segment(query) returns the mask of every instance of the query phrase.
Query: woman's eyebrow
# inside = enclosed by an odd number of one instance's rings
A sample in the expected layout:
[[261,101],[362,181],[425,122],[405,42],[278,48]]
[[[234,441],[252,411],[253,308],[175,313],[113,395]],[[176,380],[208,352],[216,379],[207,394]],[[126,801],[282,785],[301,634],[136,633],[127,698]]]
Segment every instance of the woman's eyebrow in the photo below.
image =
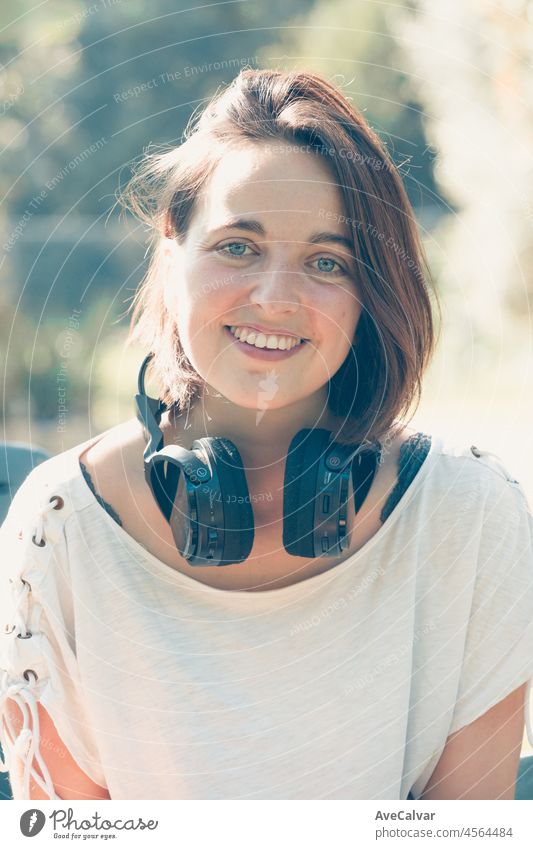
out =
[[[250,232],[254,232],[262,236],[266,236],[266,231],[261,222],[255,219],[248,219],[239,218],[232,219],[211,230],[207,233],[207,237],[211,237],[221,230],[228,229],[240,229]],[[346,237],[337,233],[326,231],[321,231],[311,235],[307,241],[311,244],[329,242],[337,243],[344,246],[347,250],[351,252],[353,248],[351,241]]]

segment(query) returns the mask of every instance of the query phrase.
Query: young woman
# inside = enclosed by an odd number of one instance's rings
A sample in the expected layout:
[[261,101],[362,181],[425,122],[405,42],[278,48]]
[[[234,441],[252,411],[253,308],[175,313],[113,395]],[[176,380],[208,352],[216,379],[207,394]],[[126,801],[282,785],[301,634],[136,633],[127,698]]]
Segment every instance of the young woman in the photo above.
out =
[[[254,545],[243,563],[198,566],[184,558],[144,476],[145,431],[136,417],[38,466],[18,490],[1,533],[2,576],[11,593],[1,664],[2,736],[16,798],[299,799],[512,798],[523,731],[525,696],[533,675],[533,589],[532,520],[523,491],[499,459],[472,446],[451,446],[443,436],[418,433],[405,424],[435,344],[434,301],[412,211],[393,163],[359,112],[327,81],[311,73],[245,70],[210,102],[178,148],[148,158],[131,183],[127,199],[154,231],[151,267],[134,301],[131,337],[153,354],[150,376],[167,408],[160,422],[165,444],[191,448],[195,439],[220,436],[232,441],[240,453],[253,511]],[[285,473],[292,440],[300,431],[327,429],[338,444],[375,446],[380,452],[376,474],[357,512],[350,479],[347,548],[312,557],[291,555],[283,546]]]

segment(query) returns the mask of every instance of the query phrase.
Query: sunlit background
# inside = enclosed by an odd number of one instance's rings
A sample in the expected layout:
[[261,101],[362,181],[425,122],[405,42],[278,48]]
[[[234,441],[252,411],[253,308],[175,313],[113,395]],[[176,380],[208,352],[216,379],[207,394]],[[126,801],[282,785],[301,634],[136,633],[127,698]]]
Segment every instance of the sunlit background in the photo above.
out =
[[0,315],[4,438],[33,442],[54,454],[132,416],[137,369],[145,352],[123,349],[127,324],[125,313],[145,268],[146,234],[136,221],[120,215],[115,203],[116,190],[128,180],[128,164],[149,146],[178,144],[189,117],[244,66],[316,70],[340,85],[379,134],[398,167],[415,210],[444,309],[444,326],[438,353],[426,377],[423,400],[412,422],[420,428],[497,453],[533,499],[531,294],[533,290],[533,1],[458,0],[385,3],[357,0],[233,0],[191,8],[190,0],[98,0],[94,2],[5,0],[0,9],[0,130],[1,164]]

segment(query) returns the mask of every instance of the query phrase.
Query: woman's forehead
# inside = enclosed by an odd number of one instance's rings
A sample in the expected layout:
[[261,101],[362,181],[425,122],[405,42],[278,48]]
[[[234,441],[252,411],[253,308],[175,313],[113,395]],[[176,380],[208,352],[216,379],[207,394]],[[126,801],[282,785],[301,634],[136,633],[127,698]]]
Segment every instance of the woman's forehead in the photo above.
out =
[[[214,170],[210,181],[213,186],[230,194],[241,190],[252,182],[256,186],[262,183],[273,184],[276,191],[281,185],[296,181],[336,185],[336,177],[323,157],[310,151],[308,146],[279,142],[246,144],[237,148],[228,149],[222,156]],[[294,192],[294,184],[290,189]]]
[[227,222],[237,219],[260,219],[266,229],[276,225],[277,220],[281,225],[306,229],[306,218],[311,221],[323,219],[326,210],[330,217],[342,216],[344,210],[342,196],[334,176],[320,157],[312,153],[302,153],[299,149],[286,151],[281,142],[270,145],[248,145],[242,149],[228,151],[221,159],[200,193],[194,218],[196,226],[211,232],[219,229]]

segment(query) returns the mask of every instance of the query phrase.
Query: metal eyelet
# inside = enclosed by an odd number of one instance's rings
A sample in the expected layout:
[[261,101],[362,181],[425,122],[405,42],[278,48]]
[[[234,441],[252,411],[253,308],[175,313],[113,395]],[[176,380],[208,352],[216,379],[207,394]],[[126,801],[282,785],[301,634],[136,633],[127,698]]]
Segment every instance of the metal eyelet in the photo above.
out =
[[11,628],[9,623],[6,623],[4,630],[4,633],[7,635],[12,633],[15,629],[15,625],[12,625]]
[[21,582],[24,584],[26,584],[30,592],[32,589],[31,584],[25,579],[24,578],[20,578]]
[[18,634],[17,633],[17,638],[22,639],[27,639],[32,637],[33,635],[31,631],[28,631],[26,635]]
[[472,454],[476,457],[481,457],[482,455],[481,451],[474,445],[472,445],[470,449]]
[[28,669],[23,672],[23,677],[29,682],[30,680],[28,676],[29,672],[35,676],[35,680],[38,680],[38,676],[36,672],[32,669]]
[[32,537],[32,541],[36,546],[40,547],[44,547],[46,544],[46,542],[44,538],[38,543],[36,542],[35,533]]
[[55,500],[58,502],[53,506],[53,509],[58,510],[62,509],[64,506],[64,501],[62,497],[57,495],[53,495],[49,500],[51,502]]

